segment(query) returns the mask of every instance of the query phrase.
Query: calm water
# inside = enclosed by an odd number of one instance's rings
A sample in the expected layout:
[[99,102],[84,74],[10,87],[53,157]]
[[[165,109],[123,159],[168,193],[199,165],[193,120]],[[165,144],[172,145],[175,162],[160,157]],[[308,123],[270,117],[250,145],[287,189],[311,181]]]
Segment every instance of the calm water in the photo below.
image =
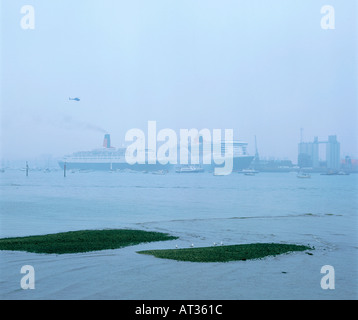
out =
[[[122,249],[71,255],[43,255],[18,252],[0,252],[1,264],[0,295],[6,299],[103,299],[303,299],[354,299],[358,297],[357,273],[358,267],[357,250],[358,210],[357,195],[358,175],[340,176],[312,175],[312,179],[298,179],[294,173],[260,173],[254,176],[236,174],[220,177],[207,173],[158,175],[138,173],[112,173],[108,172],[70,173],[64,178],[61,171],[48,173],[30,172],[28,178],[23,171],[8,171],[1,174],[1,197],[0,236],[5,237],[52,233],[73,230],[103,228],[135,228],[165,232],[178,236],[179,240],[141,245]],[[257,242],[287,242],[307,244],[315,247],[313,257],[304,253],[287,255],[258,261],[201,264],[170,261],[134,253],[144,248],[160,248],[189,247],[192,242],[196,246],[208,246],[222,241],[226,244]],[[21,278],[20,267],[26,264],[34,265],[36,272],[36,290],[21,290],[19,283]],[[327,291],[320,288],[320,268],[325,264],[333,265],[336,273],[336,289]]]

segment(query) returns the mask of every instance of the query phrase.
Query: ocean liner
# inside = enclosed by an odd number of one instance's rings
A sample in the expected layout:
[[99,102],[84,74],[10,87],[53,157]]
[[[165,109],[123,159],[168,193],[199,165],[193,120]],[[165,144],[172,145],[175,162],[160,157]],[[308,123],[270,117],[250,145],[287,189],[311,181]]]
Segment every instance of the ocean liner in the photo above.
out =
[[[111,146],[110,134],[105,134],[102,147],[89,151],[80,151],[66,156],[58,163],[63,170],[65,164],[67,170],[78,170],[111,171],[123,170],[146,171],[153,171],[162,170],[175,171],[178,165],[169,163],[164,165],[157,161],[155,164],[148,164],[148,161],[144,164],[128,164],[125,157],[126,147],[119,148],[115,148]],[[254,157],[247,154],[247,143],[237,141],[233,141],[233,149],[234,153],[233,158],[233,171],[241,171],[241,170],[249,167]],[[213,171],[215,167],[219,166],[212,161],[211,165],[205,164],[202,165],[205,171]],[[224,154],[226,144],[222,143],[221,148],[222,154]],[[201,165],[203,161],[203,155],[198,160]],[[209,146],[204,146],[201,151]],[[180,163],[178,158],[177,164]],[[205,152],[201,152],[201,154],[205,154]],[[149,152],[146,149],[146,154]],[[180,153],[178,150],[178,157]],[[189,159],[189,165],[191,164]]]

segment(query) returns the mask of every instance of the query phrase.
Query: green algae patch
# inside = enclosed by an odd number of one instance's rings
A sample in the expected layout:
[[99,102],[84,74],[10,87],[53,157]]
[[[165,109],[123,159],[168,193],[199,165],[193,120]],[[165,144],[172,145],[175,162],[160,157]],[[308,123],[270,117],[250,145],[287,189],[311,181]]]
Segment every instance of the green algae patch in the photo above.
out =
[[108,229],[104,230],[91,230],[73,231],[61,233],[42,235],[0,239],[0,250],[17,251],[23,251],[35,253],[60,254],[67,254],[112,249],[116,249],[128,246],[135,245],[142,243],[160,241],[173,240],[178,238],[164,233],[143,231],[144,230],[114,229]]
[[291,252],[311,250],[312,248],[303,245],[268,243],[255,243],[251,244],[245,244],[221,246],[177,249],[153,250],[139,251],[138,253],[143,254],[152,255],[158,258],[169,259],[180,261],[199,262],[217,262],[242,261],[256,259],[261,259],[268,256],[274,256]]

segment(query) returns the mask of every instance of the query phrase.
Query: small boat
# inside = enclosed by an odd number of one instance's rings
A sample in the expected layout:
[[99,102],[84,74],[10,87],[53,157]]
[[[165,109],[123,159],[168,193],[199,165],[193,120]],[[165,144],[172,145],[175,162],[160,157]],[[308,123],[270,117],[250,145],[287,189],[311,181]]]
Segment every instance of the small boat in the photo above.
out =
[[339,175],[349,175],[349,173],[344,171],[340,171],[336,174]]
[[253,176],[256,174],[253,172],[247,172],[245,173],[244,174],[244,175],[249,176]]
[[164,175],[168,172],[165,170],[158,170],[156,171],[152,171],[151,173],[155,175]]
[[297,175],[297,178],[311,178],[311,175],[308,173],[303,172],[299,172]]
[[175,172],[178,173],[197,173],[202,172],[205,170],[201,167],[193,166],[181,166],[183,167],[176,168]]
[[333,170],[329,170],[325,173],[321,173],[321,175],[336,175],[339,173],[337,171]]
[[244,169],[240,171],[237,173],[241,173],[248,176],[253,176],[257,173],[259,172],[253,169]]

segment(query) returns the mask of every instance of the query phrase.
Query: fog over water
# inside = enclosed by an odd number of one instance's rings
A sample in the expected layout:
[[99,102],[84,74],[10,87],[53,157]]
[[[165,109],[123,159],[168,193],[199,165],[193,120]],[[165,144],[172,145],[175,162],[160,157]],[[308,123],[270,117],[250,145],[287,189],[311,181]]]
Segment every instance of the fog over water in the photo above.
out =
[[[255,134],[261,156],[297,160],[297,145],[302,127],[304,141],[313,141],[314,135],[325,141],[329,135],[336,135],[340,143],[342,156],[358,157],[357,144],[357,10],[356,0],[330,1],[335,13],[335,29],[322,29],[321,21],[325,14],[320,13],[325,1],[218,1],[189,0],[168,2],[163,0],[137,1],[52,1],[38,0],[33,3],[35,24],[33,29],[23,29],[21,25],[23,0],[3,0],[2,5],[2,74],[1,128],[2,157],[6,159],[28,158],[48,154],[58,157],[79,150],[88,150],[101,146],[104,132],[111,133],[113,146],[120,147],[124,142],[125,133],[132,128],[146,130],[148,121],[157,121],[158,129],[170,128],[178,132],[182,128],[234,129],[235,138],[249,142],[249,153],[255,154]],[[81,101],[68,100],[77,96]]]

